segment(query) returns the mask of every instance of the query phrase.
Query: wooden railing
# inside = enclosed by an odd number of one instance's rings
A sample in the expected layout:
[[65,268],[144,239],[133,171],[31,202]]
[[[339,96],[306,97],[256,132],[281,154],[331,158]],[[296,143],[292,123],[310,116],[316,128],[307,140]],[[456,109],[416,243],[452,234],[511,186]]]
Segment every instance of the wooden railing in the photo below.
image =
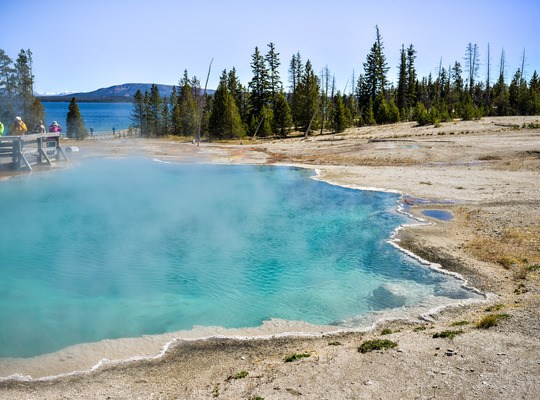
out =
[[3,158],[11,158],[11,162],[8,162],[13,169],[26,169],[32,172],[32,165],[38,165],[45,164],[52,165],[52,161],[59,161],[62,156],[65,161],[69,161],[66,155],[60,145],[60,133],[40,133],[38,134],[32,134],[17,136],[6,136],[0,137],[0,165]]

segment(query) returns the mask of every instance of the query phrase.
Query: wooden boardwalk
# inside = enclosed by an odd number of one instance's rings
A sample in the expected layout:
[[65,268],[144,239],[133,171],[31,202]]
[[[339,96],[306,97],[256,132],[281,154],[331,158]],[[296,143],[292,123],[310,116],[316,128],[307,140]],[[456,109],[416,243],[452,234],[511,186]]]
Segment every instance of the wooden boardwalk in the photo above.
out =
[[[69,160],[60,145],[60,133],[41,133],[39,134],[31,134],[19,136],[4,136],[0,137],[0,167],[6,167],[17,170],[25,170],[32,171],[32,165],[38,165],[45,164],[52,165],[53,161],[59,161],[62,157],[65,161]],[[6,158],[9,161],[5,162]]]

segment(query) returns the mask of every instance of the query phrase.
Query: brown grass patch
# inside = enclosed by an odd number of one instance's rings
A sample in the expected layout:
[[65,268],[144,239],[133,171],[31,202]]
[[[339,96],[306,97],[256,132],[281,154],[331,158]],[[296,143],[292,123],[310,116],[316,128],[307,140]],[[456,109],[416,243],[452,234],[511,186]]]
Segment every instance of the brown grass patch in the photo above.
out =
[[495,236],[477,235],[470,241],[466,245],[466,249],[475,257],[480,260],[499,264],[506,269],[513,270],[515,279],[524,279],[530,266],[540,262],[540,227],[528,226],[530,227],[512,227],[503,229]]

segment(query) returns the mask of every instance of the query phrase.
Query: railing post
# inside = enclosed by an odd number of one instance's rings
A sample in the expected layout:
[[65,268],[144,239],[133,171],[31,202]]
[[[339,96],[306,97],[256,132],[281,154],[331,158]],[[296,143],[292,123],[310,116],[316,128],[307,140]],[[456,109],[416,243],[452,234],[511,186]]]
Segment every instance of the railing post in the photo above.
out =
[[40,164],[42,163],[42,152],[43,136],[37,138],[37,163]]

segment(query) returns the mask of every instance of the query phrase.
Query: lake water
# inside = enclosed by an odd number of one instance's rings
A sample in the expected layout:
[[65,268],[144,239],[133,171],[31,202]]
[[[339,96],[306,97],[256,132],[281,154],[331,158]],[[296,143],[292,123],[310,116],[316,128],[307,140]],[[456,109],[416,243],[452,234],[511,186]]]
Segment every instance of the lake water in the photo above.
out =
[[[112,134],[113,126],[117,130],[122,130],[126,129],[132,124],[131,117],[131,113],[133,109],[132,103],[93,103],[79,102],[78,106],[88,131],[93,126],[95,134]],[[45,123],[47,128],[55,119],[63,128],[65,135],[67,113],[68,113],[69,102],[43,102],[46,120]]]
[[479,295],[464,288],[458,279],[432,270],[399,251],[387,241],[395,228],[409,219],[396,212],[397,194],[350,190],[310,179],[311,171],[282,167],[195,165],[168,164],[147,159],[111,159],[107,160],[89,160],[65,170],[16,178],[0,182],[0,308],[0,357],[28,357],[51,352],[73,344],[112,338],[132,337],[190,329],[194,326],[257,327],[270,318],[324,325],[349,326],[360,316],[375,312],[431,304],[446,304]]

